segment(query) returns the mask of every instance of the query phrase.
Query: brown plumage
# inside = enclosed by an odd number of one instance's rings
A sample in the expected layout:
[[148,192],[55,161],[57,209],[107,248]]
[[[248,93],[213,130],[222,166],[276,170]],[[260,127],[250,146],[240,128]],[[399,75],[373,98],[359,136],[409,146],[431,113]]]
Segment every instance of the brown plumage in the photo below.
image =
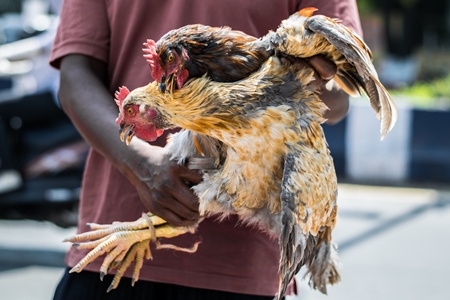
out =
[[[295,56],[301,57],[306,48],[313,48],[330,58],[336,63],[341,82],[345,83],[347,92],[366,90],[382,123],[382,137],[391,129],[395,120],[395,107],[390,97],[376,78],[367,47],[345,27],[325,17],[306,17],[312,10],[307,10],[291,17],[283,22],[271,42],[274,47],[290,56],[290,60],[282,59],[275,52],[261,63],[259,68],[242,79],[231,83],[209,78],[210,74],[188,80],[181,89],[172,89],[170,93],[160,93],[157,81],[130,92],[123,87],[115,96],[120,111],[117,121],[122,128],[121,139],[129,142],[134,136],[153,141],[165,128],[180,127],[184,130],[172,136],[167,146],[172,154],[172,159],[203,171],[203,181],[192,188],[199,198],[199,205],[202,216],[219,213],[223,215],[236,214],[247,223],[256,225],[279,239],[280,253],[280,285],[276,299],[281,299],[289,282],[302,266],[306,266],[312,287],[326,294],[326,285],[340,281],[336,249],[331,236],[336,223],[337,209],[337,182],[332,159],[321,127],[326,106],[319,100],[318,91],[308,89],[308,85],[313,79],[313,70],[303,67]],[[109,251],[100,273],[106,273],[110,266],[119,264],[119,271],[110,288],[116,287],[124,270],[135,257],[139,261],[148,250],[148,242],[153,241],[160,247],[171,247],[179,250],[194,251],[160,244],[156,238],[174,236],[196,229],[171,226],[155,216],[146,215],[135,222],[101,226],[94,224],[92,229],[103,229],[69,238],[71,242],[95,241],[78,245],[83,248],[96,248],[71,270],[78,273],[91,261]],[[315,33],[304,26],[316,27],[315,22],[321,23]],[[133,250],[131,259],[125,256],[129,248]],[[141,255],[135,255],[136,249],[141,249]],[[138,265],[134,278],[138,277]]]
[[[242,32],[232,30],[228,27],[221,27],[219,28],[195,24],[197,25],[188,25],[176,30],[172,30],[161,38],[156,45],[151,39],[145,45],[155,48],[158,54],[158,62],[155,62],[155,66],[152,73],[157,81],[161,81],[164,77],[169,78],[172,72],[183,73],[184,69],[188,71],[188,77],[182,84],[189,78],[199,77],[207,74],[212,80],[222,82],[229,82],[238,80],[246,77],[258,69],[261,65],[272,53],[262,41],[257,39]],[[178,69],[179,65],[183,65],[181,69]]]
[[160,117],[151,122],[158,128],[180,127],[187,130],[173,136],[168,144],[173,158],[181,163],[188,162],[191,168],[205,170],[204,181],[193,188],[199,198],[201,214],[237,214],[245,222],[256,225],[279,239],[281,255],[280,266],[280,297],[284,294],[285,288],[300,267],[306,264],[311,271],[311,285],[325,293],[327,284],[339,281],[335,248],[331,241],[331,233],[336,220],[337,207],[336,202],[337,186],[333,163],[320,125],[324,120],[322,115],[326,108],[315,93],[305,87],[313,78],[312,69],[300,70],[297,63],[283,64],[278,58],[272,57],[266,61],[261,69],[244,80],[233,83],[217,83],[204,77],[188,82],[185,87],[170,94],[159,94],[156,82],[123,95],[124,99],[120,105],[124,115],[121,124],[125,133],[123,138],[128,140],[135,135],[140,137],[136,124],[126,115],[130,108],[140,110],[139,114],[131,113],[145,119],[148,111],[156,111]]
[[271,31],[263,37],[258,39],[239,31],[232,30],[228,27],[213,27],[201,25],[189,25],[170,31],[157,42],[149,39],[145,45],[144,51],[152,70],[152,77],[158,82],[161,90],[165,91],[168,86],[170,90],[182,87],[188,79],[195,78],[205,75],[215,81],[224,82],[232,82],[245,78],[260,68],[267,58],[272,56],[283,57],[287,59],[302,58],[307,59],[316,55],[322,55],[334,62],[338,69],[335,79],[336,83],[349,94],[354,96],[366,93],[369,98],[378,118],[382,121],[381,134],[383,138],[395,123],[397,115],[394,103],[387,92],[378,80],[377,74],[371,62],[372,55],[366,44],[354,33],[337,21],[321,15],[311,15],[317,10],[313,8],[305,8],[282,22],[275,32]]

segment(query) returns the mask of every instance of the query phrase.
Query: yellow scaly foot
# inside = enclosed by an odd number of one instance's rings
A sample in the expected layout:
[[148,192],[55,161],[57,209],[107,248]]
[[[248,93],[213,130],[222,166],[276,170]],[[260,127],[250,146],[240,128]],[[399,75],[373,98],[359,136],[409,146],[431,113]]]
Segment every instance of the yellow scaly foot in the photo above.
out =
[[143,216],[134,222],[116,222],[104,225],[92,223],[88,224],[92,231],[76,235],[65,239],[64,242],[70,242],[78,249],[92,249],[70,272],[80,272],[91,262],[106,253],[106,256],[100,269],[100,279],[102,280],[108,271],[117,267],[118,270],[107,292],[116,288],[125,272],[133,261],[135,265],[132,278],[132,286],[138,280],[140,270],[143,264],[144,259],[151,259],[150,242],[154,242],[157,249],[165,248],[192,253],[197,250],[198,242],[191,248],[181,248],[174,245],[160,243],[157,238],[171,238],[189,232],[193,234],[197,226],[171,226],[164,220],[156,215],[148,214],[143,214]]

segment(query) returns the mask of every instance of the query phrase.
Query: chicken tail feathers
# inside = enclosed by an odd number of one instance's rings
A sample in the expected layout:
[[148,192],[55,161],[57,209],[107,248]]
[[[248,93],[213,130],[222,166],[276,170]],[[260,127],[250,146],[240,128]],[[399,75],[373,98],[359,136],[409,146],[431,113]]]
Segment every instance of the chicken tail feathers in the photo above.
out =
[[282,213],[282,231],[279,239],[280,255],[279,272],[280,278],[279,285],[279,289],[275,299],[280,300],[285,293],[288,285],[292,279],[302,266],[307,242],[306,237],[303,233],[302,230],[296,221],[295,215],[285,206]]
[[306,264],[307,270],[305,277],[309,276],[309,284],[311,288],[316,289],[327,295],[327,285],[332,285],[340,282],[339,267],[339,261],[337,253],[337,246],[331,240],[331,228],[327,227],[316,236],[309,234],[305,235],[300,227],[295,221],[295,217],[293,213],[288,210],[284,210],[282,219],[283,229],[280,236],[280,264],[279,271],[280,277],[279,290],[275,300],[281,299],[285,292],[289,283],[302,266]]
[[308,271],[305,275],[305,277],[309,276],[309,284],[311,288],[316,289],[325,294],[327,294],[327,285],[332,285],[337,283],[340,281],[339,268],[339,261],[337,253],[337,247],[331,240],[331,227],[326,227],[323,231],[319,233],[317,237],[314,237],[314,242],[310,243],[314,245],[309,254],[311,256],[306,259],[306,266]]
[[275,299],[280,300],[285,293],[288,285],[292,279],[304,264],[305,251],[307,247],[307,236],[303,231],[297,219],[298,212],[298,208],[295,202],[294,191],[290,188],[292,183],[291,176],[296,173],[296,166],[295,162],[298,155],[298,151],[292,150],[286,155],[283,174],[282,185],[282,189],[280,197],[282,207],[281,214],[281,231],[279,237],[280,260],[279,265],[279,274],[280,278],[279,285],[279,289]]
[[[335,201],[336,193],[336,183],[327,184],[316,177],[317,173],[312,161],[308,161],[309,156],[301,155],[313,150],[321,159],[317,157],[322,169],[325,165],[327,175],[324,180],[335,178],[333,164],[326,145],[321,148],[318,142],[313,149],[296,145],[290,146],[285,156],[281,192],[280,196],[281,204],[281,229],[279,237],[280,258],[279,271],[280,280],[277,300],[283,296],[289,283],[302,266],[306,265],[311,275],[310,285],[321,292],[326,293],[326,284],[335,283],[340,279],[337,268],[337,257],[335,248],[331,242],[331,233],[335,223],[337,208]],[[298,183],[307,178],[313,178],[322,184],[315,185],[311,183],[306,186]],[[323,190],[328,190],[328,196],[324,199]]]

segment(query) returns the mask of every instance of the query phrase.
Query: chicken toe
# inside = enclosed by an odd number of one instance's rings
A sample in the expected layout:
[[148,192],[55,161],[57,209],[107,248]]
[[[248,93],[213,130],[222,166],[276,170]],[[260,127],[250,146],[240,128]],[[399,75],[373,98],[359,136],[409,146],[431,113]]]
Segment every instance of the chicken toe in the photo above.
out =
[[132,277],[132,285],[139,279],[139,273],[145,259],[151,259],[150,243],[153,241],[157,249],[163,248],[193,253],[197,250],[198,242],[192,248],[183,248],[168,244],[161,244],[157,238],[171,238],[188,232],[193,233],[197,226],[174,226],[167,224],[165,220],[155,215],[149,214],[143,214],[143,216],[134,222],[116,222],[110,225],[90,224],[92,231],[73,236],[64,240],[70,242],[79,249],[93,249],[80,261],[69,272],[80,272],[90,263],[102,255],[106,255],[100,268],[100,279],[103,280],[104,275],[108,274],[112,269],[117,268],[116,274],[107,292],[116,288],[128,267],[134,262],[135,265]]

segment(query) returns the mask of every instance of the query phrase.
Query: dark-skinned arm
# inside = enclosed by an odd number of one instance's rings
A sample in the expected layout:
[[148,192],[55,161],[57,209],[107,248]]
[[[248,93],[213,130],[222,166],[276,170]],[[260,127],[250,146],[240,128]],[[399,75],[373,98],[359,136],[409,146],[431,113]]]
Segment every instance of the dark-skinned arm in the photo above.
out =
[[174,225],[192,225],[199,219],[198,199],[189,187],[190,184],[197,184],[202,180],[197,171],[181,166],[170,160],[165,148],[151,145],[136,138],[128,146],[120,141],[118,127],[115,121],[118,114],[118,109],[104,83],[106,76],[106,64],[88,56],[73,54],[62,58],[60,67],[61,75],[59,98],[62,107],[87,142],[98,152],[107,158],[135,186],[142,201],[149,210]]

